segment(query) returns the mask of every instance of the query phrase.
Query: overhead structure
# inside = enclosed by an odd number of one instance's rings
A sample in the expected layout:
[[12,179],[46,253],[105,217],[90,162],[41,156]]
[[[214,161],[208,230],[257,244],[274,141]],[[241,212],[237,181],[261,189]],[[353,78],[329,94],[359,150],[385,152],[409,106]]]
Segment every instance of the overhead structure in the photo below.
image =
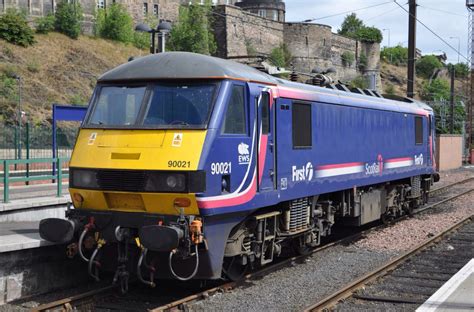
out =
[[470,89],[470,94],[468,107],[467,132],[466,131],[468,138],[467,142],[467,146],[470,151],[470,162],[474,164],[474,130],[473,126],[474,116],[474,54],[474,25],[473,21],[474,13],[474,0],[466,0],[466,6],[469,12],[469,23],[468,52],[468,56],[470,63],[471,71],[470,80],[471,78]]

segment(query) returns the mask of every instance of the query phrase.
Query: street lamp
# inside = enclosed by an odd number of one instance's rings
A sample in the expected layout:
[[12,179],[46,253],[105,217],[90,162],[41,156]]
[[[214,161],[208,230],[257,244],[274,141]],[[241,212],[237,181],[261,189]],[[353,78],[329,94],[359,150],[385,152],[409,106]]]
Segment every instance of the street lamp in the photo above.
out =
[[458,64],[460,61],[460,37],[454,36],[453,37],[449,37],[449,39],[457,39],[458,41],[458,48],[457,52],[458,56]]
[[146,24],[142,23],[138,24],[135,28],[135,31],[143,32],[147,32],[151,34],[151,38],[150,51],[151,55],[156,53],[155,42],[155,34],[159,33],[161,38],[162,38],[161,43],[161,52],[165,52],[165,43],[166,45],[165,39],[166,35],[170,32],[172,27],[170,23],[166,21],[162,21],[155,30]]
[[172,27],[170,22],[164,21],[158,25],[157,30],[161,35],[161,52],[165,52],[166,39],[166,35],[170,32]]
[[21,81],[21,76],[15,74],[11,77],[15,79],[16,79],[18,83],[18,89],[19,87],[18,94],[18,117],[19,137],[18,156],[19,159],[23,158],[22,157],[22,130],[21,132],[22,125],[21,118],[22,120],[21,100],[21,88],[22,86]]

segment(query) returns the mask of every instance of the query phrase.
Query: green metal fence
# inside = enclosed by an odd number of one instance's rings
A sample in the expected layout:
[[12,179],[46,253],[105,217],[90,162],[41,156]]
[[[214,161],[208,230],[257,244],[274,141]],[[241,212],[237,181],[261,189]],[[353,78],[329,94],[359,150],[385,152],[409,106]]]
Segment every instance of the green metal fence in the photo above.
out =
[[[21,126],[21,134],[18,126],[14,126],[0,125],[0,159],[19,159],[42,158],[48,158],[52,157],[52,131],[51,127],[45,126],[32,126],[28,123]],[[57,147],[56,154],[60,157],[70,157],[79,129],[71,127],[67,128],[61,128],[59,127],[57,131]]]
[[[2,178],[3,186],[3,202],[8,204],[10,196],[10,185],[13,183],[28,183],[32,181],[47,181],[51,180],[56,181],[56,194],[59,198],[62,194],[62,183],[63,179],[68,178],[69,174],[62,171],[67,168],[68,168],[69,160],[68,158],[39,158],[35,159],[9,159],[3,160],[3,180]],[[39,174],[31,175],[30,172],[31,168],[38,164],[47,165],[45,166],[51,168],[55,165],[56,170],[41,171],[37,172]],[[19,176],[11,176],[12,171],[24,173]]]

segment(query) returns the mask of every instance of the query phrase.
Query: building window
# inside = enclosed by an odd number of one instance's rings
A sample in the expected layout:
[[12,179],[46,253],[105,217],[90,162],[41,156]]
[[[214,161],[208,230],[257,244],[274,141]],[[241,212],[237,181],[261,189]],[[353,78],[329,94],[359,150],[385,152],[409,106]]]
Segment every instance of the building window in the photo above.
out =
[[97,4],[97,8],[102,9],[106,8],[105,7],[105,0],[98,0]]
[[143,14],[145,17],[148,13],[148,3],[143,3]]
[[415,143],[416,145],[420,145],[423,144],[423,121],[422,117],[415,117]]
[[266,15],[266,11],[264,10],[258,10],[258,14],[260,17],[264,17],[265,19]]
[[311,119],[312,121],[311,110],[311,104],[301,103],[294,102],[292,106],[292,129],[293,147],[294,149],[301,148],[311,148],[312,144],[312,126]]
[[158,4],[154,4],[153,8],[153,12],[154,16],[159,17],[159,6]]
[[279,19],[278,17],[279,13],[278,15],[278,10],[274,10],[272,11],[273,13],[273,18],[271,18],[275,21],[278,21]]
[[240,85],[234,85],[232,89],[231,94],[226,113],[223,126],[223,133],[228,134],[246,134],[245,113],[245,108],[244,104],[245,102],[244,98],[245,92],[244,87]]

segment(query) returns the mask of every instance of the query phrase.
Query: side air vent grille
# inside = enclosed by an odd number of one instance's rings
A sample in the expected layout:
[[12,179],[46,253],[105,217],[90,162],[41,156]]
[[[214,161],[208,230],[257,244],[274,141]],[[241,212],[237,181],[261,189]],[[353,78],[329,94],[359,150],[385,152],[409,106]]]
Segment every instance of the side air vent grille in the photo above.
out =
[[288,232],[293,233],[303,231],[309,227],[310,223],[310,203],[308,198],[301,198],[296,200],[289,202],[289,210],[285,212],[285,219],[284,230]]

